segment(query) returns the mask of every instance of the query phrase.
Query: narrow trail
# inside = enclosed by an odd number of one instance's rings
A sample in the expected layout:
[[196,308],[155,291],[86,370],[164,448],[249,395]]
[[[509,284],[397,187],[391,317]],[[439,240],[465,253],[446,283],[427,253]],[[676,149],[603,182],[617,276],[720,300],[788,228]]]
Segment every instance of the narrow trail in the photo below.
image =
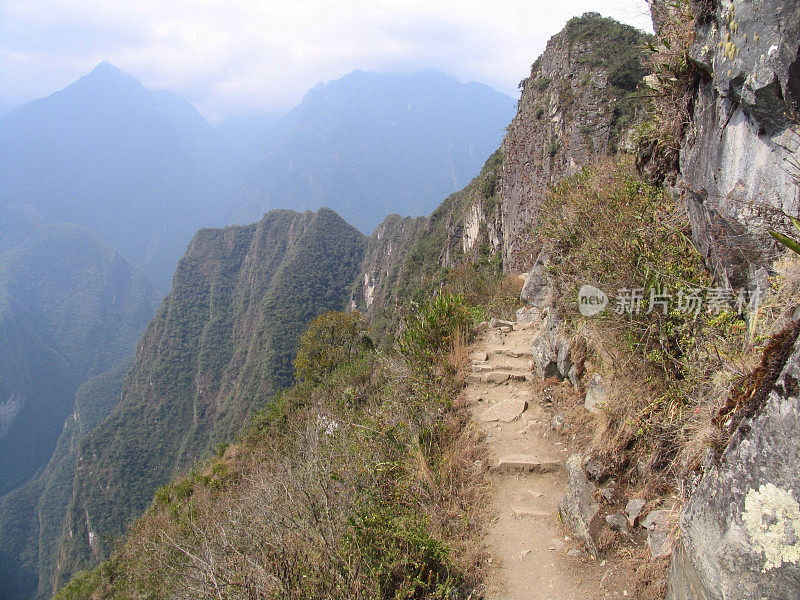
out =
[[568,480],[564,467],[568,452],[563,442],[548,428],[553,417],[541,384],[535,381],[530,367],[533,330],[515,323],[490,328],[478,339],[470,356],[473,373],[467,378],[466,399],[470,406],[473,420],[485,433],[493,464],[490,478],[492,487],[495,519],[490,524],[486,540],[492,559],[487,585],[486,600],[585,600],[607,598],[633,597],[631,584],[623,567],[591,558],[569,534],[561,523],[558,514],[558,503],[566,491]]

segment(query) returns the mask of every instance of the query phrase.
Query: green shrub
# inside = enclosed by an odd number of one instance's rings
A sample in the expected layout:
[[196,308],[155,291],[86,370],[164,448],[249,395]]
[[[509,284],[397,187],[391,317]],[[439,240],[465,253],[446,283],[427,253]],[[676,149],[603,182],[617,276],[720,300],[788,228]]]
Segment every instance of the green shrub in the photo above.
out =
[[77,573],[72,577],[68,584],[63,588],[54,596],[54,600],[89,600],[100,585],[102,580],[100,571],[97,569],[92,570],[84,570]]
[[540,77],[534,80],[533,85],[541,92],[546,91],[550,84],[552,79],[545,77]]
[[367,562],[363,566],[372,570],[378,585],[380,598],[388,600],[408,600],[424,598],[430,600],[446,600],[458,595],[454,592],[465,583],[462,578],[453,567],[448,547],[431,536],[426,522],[411,515],[400,514],[389,508],[382,508],[352,521],[353,529],[346,543],[360,550],[360,560]]
[[302,381],[319,382],[341,365],[365,349],[371,348],[372,344],[366,334],[366,322],[358,312],[346,313],[335,311],[328,311],[313,320],[300,339],[300,348],[294,363],[296,379]]
[[429,368],[458,342],[467,339],[472,321],[472,314],[462,296],[444,292],[437,294],[428,304],[418,307],[412,316],[405,320],[398,341],[400,351],[410,365],[423,369]]

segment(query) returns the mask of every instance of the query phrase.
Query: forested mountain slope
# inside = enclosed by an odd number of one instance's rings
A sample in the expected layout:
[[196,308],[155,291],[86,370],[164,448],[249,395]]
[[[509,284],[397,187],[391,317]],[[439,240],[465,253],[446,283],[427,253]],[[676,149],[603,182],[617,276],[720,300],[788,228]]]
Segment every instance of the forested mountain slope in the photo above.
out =
[[315,212],[272,211],[256,224],[199,231],[177,269],[170,294],[165,299],[138,346],[136,361],[125,383],[121,401],[107,421],[80,443],[76,458],[77,470],[75,486],[60,545],[57,584],[77,568],[108,555],[107,536],[116,536],[148,506],[155,489],[211,451],[217,443],[229,441],[255,409],[292,381],[292,365],[298,337],[310,320],[325,310],[343,309],[364,253],[365,237],[328,209]]
[[[39,528],[58,528],[56,514],[66,508],[66,502],[59,494],[69,495],[71,475],[55,475],[56,464],[65,455],[76,432],[84,433],[106,415],[119,399],[119,391],[99,395],[96,401],[81,401],[89,396],[75,393],[84,382],[116,366],[130,353],[156,308],[156,294],[142,273],[88,230],[73,224],[46,225],[32,207],[8,207],[0,210],[0,496],[0,531],[0,597],[14,597],[23,590],[28,594],[36,588]],[[40,497],[45,488],[58,509],[39,508]],[[51,529],[49,540],[51,549],[55,537]],[[35,482],[30,479],[41,471]]]
[[100,424],[111,412],[119,401],[124,380],[133,363],[133,354],[114,368],[84,383],[76,392],[73,413],[67,417],[63,430],[49,463],[31,480],[0,498],[0,568],[3,598],[49,598],[52,592],[52,580],[58,558],[58,543],[67,509],[72,498],[75,475],[75,457],[80,441]]
[[0,254],[0,345],[0,455],[0,493],[8,491],[22,483],[47,462],[73,406],[75,392],[80,384],[117,364],[129,353],[152,313],[155,293],[141,272],[85,228],[73,225],[42,225],[29,221],[26,227],[6,210],[0,232],[0,240],[6,239],[3,229],[13,227],[15,239]]

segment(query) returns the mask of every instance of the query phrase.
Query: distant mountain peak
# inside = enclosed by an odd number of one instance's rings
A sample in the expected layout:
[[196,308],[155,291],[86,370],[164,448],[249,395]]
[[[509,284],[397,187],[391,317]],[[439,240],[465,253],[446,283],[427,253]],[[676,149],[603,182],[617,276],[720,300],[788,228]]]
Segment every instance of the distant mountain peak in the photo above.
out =
[[435,69],[428,69],[413,71],[370,71],[359,69],[347,74],[338,79],[319,84],[313,89],[330,87],[332,85],[362,84],[366,82],[381,82],[392,81],[400,83],[418,82],[433,83],[448,85],[459,85],[460,81],[456,77]]
[[110,95],[114,97],[128,97],[145,103],[150,94],[146,87],[134,76],[107,62],[101,62],[90,72],[56,94],[89,94],[94,96],[101,95]]
[[122,76],[126,75],[123,71],[114,65],[106,61],[101,61],[90,73],[90,75],[94,74],[100,76],[114,75],[115,76]]
[[255,161],[239,198],[239,204],[231,213],[238,222],[251,220],[271,208],[307,209],[329,206],[364,233],[371,233],[388,214],[418,215],[429,214],[440,201],[469,181],[501,142],[504,129],[516,112],[516,100],[483,84],[461,83],[456,77],[434,70],[410,72],[354,71],[340,78],[314,87],[275,127],[256,143]]
[[87,82],[96,82],[98,81],[111,82],[119,84],[134,84],[144,87],[142,83],[134,76],[105,61],[100,63],[89,73],[75,82],[77,83],[82,81]]

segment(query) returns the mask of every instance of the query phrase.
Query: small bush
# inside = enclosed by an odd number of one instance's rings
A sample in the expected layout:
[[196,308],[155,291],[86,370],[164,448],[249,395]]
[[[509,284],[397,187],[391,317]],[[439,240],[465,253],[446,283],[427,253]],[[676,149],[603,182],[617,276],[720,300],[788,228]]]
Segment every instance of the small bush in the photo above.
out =
[[366,335],[366,322],[358,312],[347,313],[328,311],[313,320],[301,337],[299,350],[294,363],[296,380],[301,381],[319,382],[341,365],[359,353],[371,347],[371,342]]
[[516,310],[521,307],[520,294],[523,281],[516,276],[503,274],[502,254],[486,254],[482,263],[461,265],[450,270],[445,286],[445,290],[464,299],[465,303],[476,311],[476,320],[488,320],[494,317],[504,319],[514,320]]
[[541,92],[545,92],[548,88],[552,80],[546,77],[540,77],[535,79],[533,83],[534,87]]
[[429,303],[418,308],[412,316],[405,320],[398,341],[399,349],[409,364],[417,368],[427,369],[434,365],[447,352],[453,348],[457,341],[463,340],[468,336],[472,322],[472,314],[465,303],[463,297],[446,292],[442,292],[434,297]]
[[697,69],[689,58],[689,50],[694,40],[695,24],[704,3],[693,2],[689,0],[670,0],[662,14],[663,19],[657,40],[646,44],[650,54],[651,82],[640,95],[645,101],[647,117],[636,131],[637,163],[653,183],[660,183],[677,172],[680,146],[691,117],[691,109],[699,76]]
[[94,597],[94,594],[100,585],[102,579],[99,570],[84,570],[77,573],[72,577],[68,584],[57,593],[55,597],[56,600],[88,600]]

